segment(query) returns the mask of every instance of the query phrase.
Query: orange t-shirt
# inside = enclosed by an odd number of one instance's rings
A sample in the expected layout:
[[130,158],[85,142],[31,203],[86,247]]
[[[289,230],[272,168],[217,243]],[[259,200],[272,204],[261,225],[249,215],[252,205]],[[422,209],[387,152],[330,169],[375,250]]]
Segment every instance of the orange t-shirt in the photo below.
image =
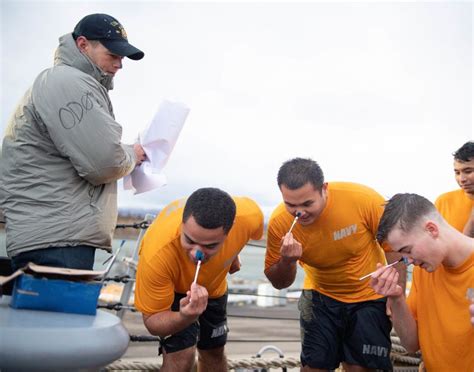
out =
[[[171,309],[175,292],[184,294],[189,290],[195,274],[196,264],[189,259],[181,245],[180,238],[183,211],[186,199],[182,199],[172,203],[162,210],[158,216],[148,229],[141,243],[136,277],[135,300],[135,307],[143,313],[149,315]],[[263,213],[253,200],[243,197],[233,197],[237,208],[234,223],[224,243],[217,254],[208,261],[202,264],[199,274],[198,283],[206,288],[210,298],[216,298],[224,295],[227,289],[227,283],[226,279],[231,263],[250,239],[261,239],[263,231]]]
[[435,204],[436,207],[445,220],[452,226],[461,232],[463,232],[464,227],[468,220],[474,207],[474,200],[470,199],[462,189],[459,189],[454,191],[448,192],[441,195],[436,199]]
[[474,288],[474,252],[466,261],[456,268],[447,268],[442,265],[433,272],[429,273],[418,267],[414,267],[412,286],[407,301],[410,310],[417,321],[419,341],[427,371],[449,371],[470,372],[474,371],[474,329],[470,322],[469,307],[470,303],[466,296],[468,288]]
[[[292,232],[295,238],[302,244],[303,250],[300,262],[305,272],[304,289],[312,289],[342,302],[352,303],[380,298],[369,285],[370,280],[359,281],[359,278],[375,270],[377,262],[386,263],[384,252],[375,239],[378,223],[383,212],[384,198],[372,189],[359,184],[342,182],[331,182],[328,186],[328,195],[327,204],[319,218],[310,225],[306,226],[296,224]],[[269,221],[265,262],[265,270],[280,260],[281,239],[287,232],[294,218],[286,209],[282,202],[274,211]]]

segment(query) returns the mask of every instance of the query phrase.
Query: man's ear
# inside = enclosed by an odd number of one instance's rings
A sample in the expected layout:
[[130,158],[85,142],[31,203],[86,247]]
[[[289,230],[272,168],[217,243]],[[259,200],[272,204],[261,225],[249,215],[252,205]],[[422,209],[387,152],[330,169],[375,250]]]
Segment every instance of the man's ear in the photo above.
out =
[[321,190],[321,195],[323,196],[327,196],[328,183],[326,182],[325,181],[322,185]]
[[425,231],[426,231],[434,238],[438,238],[439,234],[439,227],[437,223],[431,220],[427,220],[425,224]]
[[88,43],[88,40],[83,36],[78,36],[76,40],[76,45],[81,52],[85,51],[87,47]]

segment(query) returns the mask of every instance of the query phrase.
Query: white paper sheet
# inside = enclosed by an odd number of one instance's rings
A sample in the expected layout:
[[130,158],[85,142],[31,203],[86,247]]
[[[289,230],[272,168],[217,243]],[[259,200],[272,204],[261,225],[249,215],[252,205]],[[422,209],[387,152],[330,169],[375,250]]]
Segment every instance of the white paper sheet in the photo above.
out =
[[158,110],[148,126],[139,134],[139,142],[142,146],[148,158],[130,174],[124,178],[124,190],[134,190],[134,194],[142,193],[166,185],[166,176],[161,172],[166,164],[178,138],[190,110],[188,107],[181,103],[165,100],[161,104]]

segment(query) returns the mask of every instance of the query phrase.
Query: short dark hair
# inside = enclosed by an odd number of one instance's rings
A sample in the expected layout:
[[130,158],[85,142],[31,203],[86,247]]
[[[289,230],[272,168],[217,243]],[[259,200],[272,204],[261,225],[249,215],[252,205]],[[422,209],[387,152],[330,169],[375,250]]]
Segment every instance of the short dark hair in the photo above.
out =
[[192,193],[187,200],[184,208],[182,220],[184,224],[190,216],[193,216],[198,225],[206,229],[213,229],[221,227],[223,228],[226,235],[232,227],[236,213],[236,206],[234,201],[229,194],[217,188],[208,188],[200,188]]
[[279,170],[277,178],[278,185],[280,188],[284,185],[291,190],[295,190],[303,186],[308,183],[312,184],[315,189],[321,191],[324,183],[324,175],[322,170],[316,161],[308,158],[294,158],[283,163]]
[[381,244],[387,239],[389,233],[396,227],[400,228],[403,232],[409,232],[417,223],[422,217],[429,215],[436,211],[436,209],[432,202],[420,195],[411,193],[400,193],[394,195],[385,205],[384,211],[380,220],[376,237],[378,242]]
[[455,160],[462,162],[467,162],[473,159],[474,159],[474,142],[472,141],[468,141],[463,145],[455,152],[453,154]]

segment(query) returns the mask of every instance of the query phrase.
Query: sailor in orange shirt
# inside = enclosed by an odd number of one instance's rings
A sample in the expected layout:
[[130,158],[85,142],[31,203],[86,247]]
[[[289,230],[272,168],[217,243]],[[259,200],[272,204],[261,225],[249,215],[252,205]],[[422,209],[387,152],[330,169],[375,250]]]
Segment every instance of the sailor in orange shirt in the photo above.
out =
[[[376,269],[377,262],[386,262],[384,252],[375,239],[378,223],[383,211],[384,198],[372,189],[362,185],[344,182],[324,182],[323,172],[317,163],[310,159],[295,158],[284,163],[279,170],[277,180],[284,202],[275,209],[269,221],[265,262],[265,274],[276,289],[287,288],[295,281],[298,260],[305,270],[304,288],[299,301],[302,347],[301,357],[302,371],[335,370],[342,361],[346,371],[362,371],[372,369],[392,370],[390,355],[391,343],[390,336],[391,324],[386,312],[386,300],[374,292],[368,281],[358,279]],[[387,252],[390,263],[401,256]],[[292,231],[288,231],[296,215],[300,215]]]
[[421,350],[426,370],[443,372],[447,371],[468,372],[474,371],[474,329],[471,324],[469,309],[470,302],[468,298],[471,290],[474,289],[474,240],[458,231],[445,221],[432,203],[423,197],[415,194],[396,194],[387,204],[379,226],[377,237],[379,241],[388,241],[394,251],[399,252],[416,266],[413,272],[413,283],[407,300],[404,292],[397,283],[397,274],[392,268],[380,267],[372,276],[371,284],[376,292],[390,298],[393,324],[403,346],[410,352]]
[[[160,371],[191,371],[194,367],[196,346],[199,354],[198,371],[227,371],[227,362],[224,351],[228,330],[226,318],[227,290],[227,274],[240,270],[239,253],[250,239],[260,239],[263,232],[263,213],[253,200],[243,197],[231,197],[225,192],[215,188],[202,188],[192,193],[188,199],[176,201],[164,208],[149,228],[142,241],[136,278],[135,301],[136,308],[143,313],[144,324],[150,333],[160,337],[160,352],[163,352],[163,365]],[[198,255],[204,255],[196,283],[193,283],[197,267]]]
[[453,154],[454,158],[454,172],[456,181],[461,189],[445,193],[439,196],[435,202],[435,206],[447,222],[458,230],[471,237],[474,237],[474,142],[470,141],[466,143]]

